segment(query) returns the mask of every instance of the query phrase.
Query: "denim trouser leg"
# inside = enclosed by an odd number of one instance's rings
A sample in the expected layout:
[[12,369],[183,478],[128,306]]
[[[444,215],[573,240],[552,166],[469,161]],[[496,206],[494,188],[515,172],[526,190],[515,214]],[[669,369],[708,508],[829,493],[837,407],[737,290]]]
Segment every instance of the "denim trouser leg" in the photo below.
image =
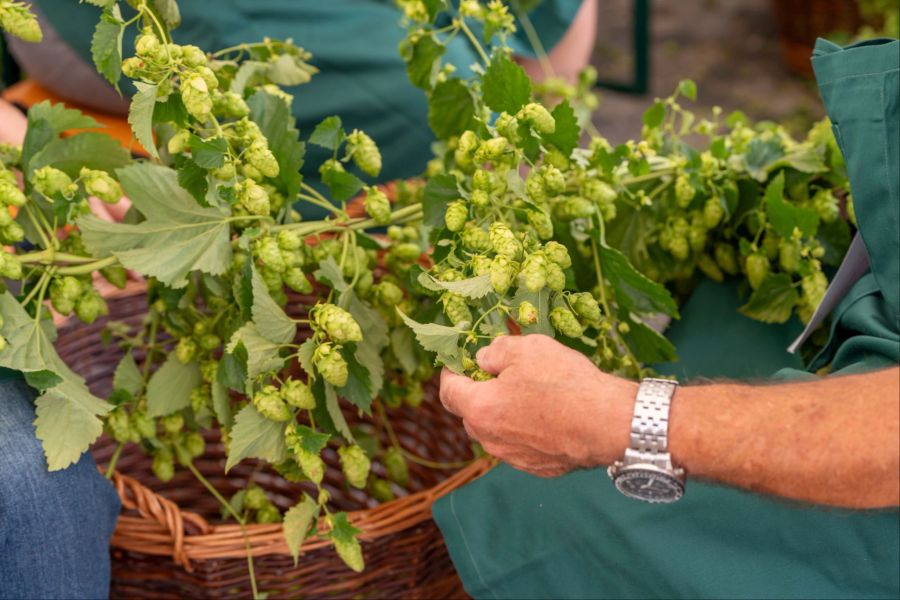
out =
[[24,382],[15,379],[0,381],[0,598],[104,598],[108,596],[110,571],[108,544],[121,506],[113,488],[99,473],[92,458],[87,454],[76,464],[62,471],[48,472],[40,444],[34,433],[33,392]]

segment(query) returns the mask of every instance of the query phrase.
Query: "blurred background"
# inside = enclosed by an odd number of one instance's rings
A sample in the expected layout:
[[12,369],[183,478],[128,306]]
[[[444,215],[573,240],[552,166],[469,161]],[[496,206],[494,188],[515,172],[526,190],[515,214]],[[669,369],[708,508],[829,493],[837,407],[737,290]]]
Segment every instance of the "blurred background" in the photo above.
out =
[[719,104],[726,112],[739,108],[754,120],[773,119],[783,123],[796,134],[824,115],[809,63],[814,40],[820,36],[842,44],[874,37],[898,37],[899,0],[599,0],[598,34],[593,59],[602,83],[600,106],[593,119],[598,130],[615,144],[640,135],[641,115],[653,98],[669,96],[681,78],[692,78],[698,85],[698,111],[704,112]]

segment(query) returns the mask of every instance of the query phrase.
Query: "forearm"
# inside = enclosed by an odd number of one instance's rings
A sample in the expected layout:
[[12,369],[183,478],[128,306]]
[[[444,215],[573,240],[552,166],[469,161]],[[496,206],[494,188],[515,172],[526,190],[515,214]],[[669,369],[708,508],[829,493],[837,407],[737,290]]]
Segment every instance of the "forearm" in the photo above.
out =
[[750,490],[803,501],[853,508],[874,508],[900,505],[900,369],[894,368],[868,374],[823,379],[818,381],[776,385],[746,385],[719,383],[701,386],[684,386],[676,394],[670,414],[670,449],[675,463],[684,468],[690,476],[709,479]]
[[[575,18],[563,37],[549,52],[547,58],[553,74],[573,83],[577,80],[578,73],[588,65],[595,44],[597,25],[597,0],[584,0],[577,13]],[[552,74],[546,72],[546,66],[541,64],[541,60],[519,57],[518,61],[533,80],[541,80]]]

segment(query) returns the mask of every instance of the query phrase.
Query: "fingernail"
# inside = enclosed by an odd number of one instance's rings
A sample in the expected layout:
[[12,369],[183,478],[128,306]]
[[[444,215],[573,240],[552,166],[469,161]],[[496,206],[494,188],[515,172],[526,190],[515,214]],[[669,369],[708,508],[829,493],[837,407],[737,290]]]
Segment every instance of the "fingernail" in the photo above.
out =
[[480,362],[482,361],[487,350],[487,347],[483,347],[477,351],[475,357],[477,362],[481,363]]

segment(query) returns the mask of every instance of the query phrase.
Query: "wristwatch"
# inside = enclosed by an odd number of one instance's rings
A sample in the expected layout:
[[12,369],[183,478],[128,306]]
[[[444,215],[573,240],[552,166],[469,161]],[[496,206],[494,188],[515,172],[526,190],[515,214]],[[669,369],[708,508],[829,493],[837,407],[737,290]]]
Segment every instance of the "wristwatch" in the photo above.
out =
[[670,380],[646,378],[641,383],[637,394],[630,438],[630,448],[626,449],[623,460],[617,461],[607,470],[618,490],[628,497],[652,503],[671,503],[683,497],[685,486],[685,470],[673,466],[668,448],[668,423],[670,404],[678,384]]

